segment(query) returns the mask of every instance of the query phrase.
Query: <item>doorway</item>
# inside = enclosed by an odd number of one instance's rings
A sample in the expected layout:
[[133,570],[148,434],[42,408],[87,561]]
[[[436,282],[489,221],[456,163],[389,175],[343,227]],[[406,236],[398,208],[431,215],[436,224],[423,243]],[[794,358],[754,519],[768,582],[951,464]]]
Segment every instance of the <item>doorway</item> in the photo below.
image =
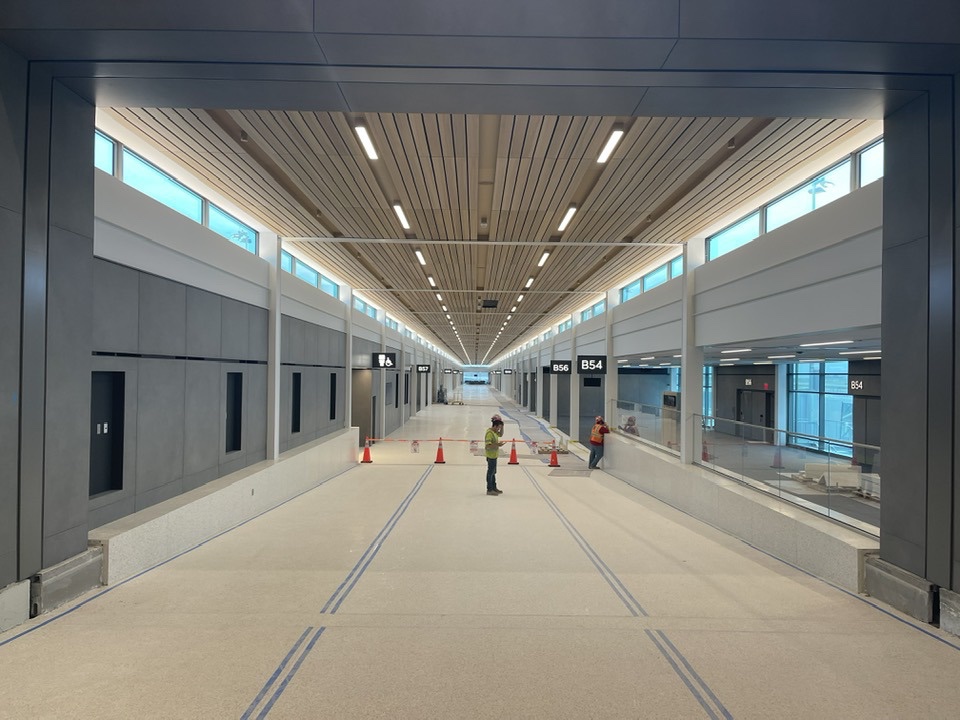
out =
[[[738,434],[746,440],[752,440],[773,443],[774,393],[769,391],[737,389],[737,420],[748,425],[737,426]],[[772,428],[769,431],[761,428]]]

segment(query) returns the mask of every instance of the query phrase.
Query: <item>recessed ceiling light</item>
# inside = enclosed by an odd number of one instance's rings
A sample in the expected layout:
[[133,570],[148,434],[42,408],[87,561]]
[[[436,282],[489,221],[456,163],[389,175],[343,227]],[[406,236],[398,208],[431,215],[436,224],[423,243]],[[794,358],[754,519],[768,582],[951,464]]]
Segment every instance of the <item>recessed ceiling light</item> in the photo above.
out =
[[854,342],[853,340],[842,340],[838,341],[821,342],[802,344],[801,343],[800,347],[815,347],[835,345],[839,345],[850,344]]
[[436,293],[436,297],[439,301],[443,302],[442,297],[439,293]]
[[779,355],[767,356],[770,360],[777,359],[784,359],[793,358],[797,356],[794,354],[785,354],[783,355]]
[[544,252],[541,257],[539,261],[537,266],[539,267],[543,267],[550,254],[549,252]]
[[644,360],[654,360],[655,358],[655,356],[650,356],[648,357],[642,357],[639,359]]
[[448,314],[446,314],[446,318],[449,319],[452,317]]
[[608,139],[597,161],[599,163],[604,163],[607,161],[624,134],[624,130],[620,128],[615,128]]
[[443,305],[442,304],[442,309],[444,312],[448,312],[448,310],[447,306]]
[[355,126],[355,131],[369,159],[373,160],[377,160],[378,156],[375,149],[366,127],[362,125]]
[[673,363],[667,362],[663,362],[659,364],[662,366],[668,366],[672,364]]
[[844,351],[839,352],[840,355],[867,355],[879,353],[882,351],[875,349],[871,350]]
[[734,363],[730,362],[722,362],[718,365],[721,367],[729,367],[734,366]]
[[682,358],[682,354],[678,354],[673,356],[675,358]]
[[512,319],[512,315],[508,315],[507,317],[507,321],[508,320]]
[[425,258],[420,250],[416,250],[415,252],[415,256],[417,257],[419,263],[423,266],[427,265],[426,264]]
[[870,356],[872,357],[867,357],[861,358],[864,360],[879,360],[883,359],[879,356]]
[[617,362],[620,363],[626,363],[630,361],[627,359],[618,359]]
[[402,207],[399,203],[393,204],[393,208],[402,226],[405,230],[409,230],[410,226],[408,222]]
[[522,295],[521,293],[518,297],[517,301],[518,303],[522,301],[524,297],[523,293]]
[[800,359],[799,362],[802,363],[820,362],[824,362],[824,358],[808,358],[806,359]]
[[525,285],[525,288],[530,288],[534,281],[534,277],[530,277]]
[[432,276],[428,276],[428,281],[431,287],[436,287],[436,284],[434,279]]
[[739,349],[730,349],[721,351],[721,354],[732,354],[739,353],[750,352],[753,350],[749,348],[741,348]]
[[756,361],[752,364],[757,365],[772,365],[775,364],[771,361]]
[[517,308],[518,307],[514,306],[511,308],[511,312],[515,312]]
[[569,223],[573,216],[577,210],[576,205],[571,205],[566,212],[558,228],[558,232],[563,232]]

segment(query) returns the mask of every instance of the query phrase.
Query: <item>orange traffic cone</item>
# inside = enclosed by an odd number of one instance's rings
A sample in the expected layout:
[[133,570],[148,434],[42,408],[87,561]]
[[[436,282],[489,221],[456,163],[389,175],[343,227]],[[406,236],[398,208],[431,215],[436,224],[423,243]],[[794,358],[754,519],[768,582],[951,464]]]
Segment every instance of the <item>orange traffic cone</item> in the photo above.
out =
[[442,443],[442,438],[440,438],[439,441],[436,459],[435,460],[435,464],[445,464]]
[[555,447],[552,451],[550,461],[548,467],[560,467],[558,460],[558,456]]
[[519,464],[517,457],[516,447],[514,439],[512,443],[511,451],[508,463],[510,465],[515,465]]
[[784,465],[782,463],[781,450],[780,446],[776,446],[773,463],[770,467],[776,469],[783,469]]
[[370,440],[367,436],[366,440],[362,459],[360,463],[372,463],[370,451]]

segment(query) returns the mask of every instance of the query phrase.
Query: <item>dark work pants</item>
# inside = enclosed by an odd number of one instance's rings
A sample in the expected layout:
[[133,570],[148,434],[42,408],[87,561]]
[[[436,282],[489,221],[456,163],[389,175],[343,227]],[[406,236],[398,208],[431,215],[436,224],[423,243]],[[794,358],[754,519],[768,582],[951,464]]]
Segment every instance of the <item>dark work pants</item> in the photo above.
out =
[[497,489],[496,482],[496,476],[497,458],[491,458],[487,457],[487,466],[486,483],[488,491]]
[[603,445],[596,445],[591,443],[590,447],[591,449],[588,464],[588,468],[596,468],[599,462],[602,458],[604,449]]

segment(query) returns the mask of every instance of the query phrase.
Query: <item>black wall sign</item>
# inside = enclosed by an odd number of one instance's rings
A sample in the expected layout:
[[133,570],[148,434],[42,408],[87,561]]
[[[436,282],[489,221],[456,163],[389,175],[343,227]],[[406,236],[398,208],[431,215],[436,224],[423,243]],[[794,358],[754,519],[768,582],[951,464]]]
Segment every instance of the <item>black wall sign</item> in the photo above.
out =
[[416,365],[416,372],[421,374],[430,373],[431,365]]
[[453,370],[449,368],[445,368],[443,371],[444,374],[452,374],[453,372]]
[[880,376],[874,375],[848,375],[848,393],[852,395],[877,397],[881,397],[881,380]]
[[594,355],[578,355],[577,362],[578,373],[583,374],[606,374],[607,360],[606,356]]
[[504,369],[503,372],[503,374],[508,375],[513,374],[513,369]]
[[386,368],[395,369],[397,365],[396,353],[374,353],[372,356],[372,362],[371,364],[373,368]]
[[551,360],[550,369],[551,374],[571,374],[571,361],[567,360]]

